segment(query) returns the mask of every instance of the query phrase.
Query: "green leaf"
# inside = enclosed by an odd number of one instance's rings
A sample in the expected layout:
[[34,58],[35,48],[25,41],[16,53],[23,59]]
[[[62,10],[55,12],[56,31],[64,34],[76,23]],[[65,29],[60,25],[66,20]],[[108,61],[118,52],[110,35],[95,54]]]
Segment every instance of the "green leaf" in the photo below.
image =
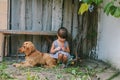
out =
[[63,77],[62,74],[58,74],[57,77],[57,79],[59,79]]
[[98,5],[104,1],[102,0],[93,0],[94,3]]
[[114,7],[114,4],[112,0],[111,2],[110,2],[105,6],[104,11],[108,16],[110,12],[110,9],[113,5]]
[[117,7],[115,6],[111,6],[110,10],[110,14],[113,15],[114,15],[115,10],[116,12]]
[[82,14],[81,15],[85,12],[88,11],[89,5],[86,3],[82,3],[79,9],[78,14]]
[[94,0],[81,0],[85,3],[91,4],[93,1]]
[[120,17],[120,7],[118,7],[115,11],[114,13],[114,17]]
[[72,70],[72,74],[75,75],[76,75],[76,70]]

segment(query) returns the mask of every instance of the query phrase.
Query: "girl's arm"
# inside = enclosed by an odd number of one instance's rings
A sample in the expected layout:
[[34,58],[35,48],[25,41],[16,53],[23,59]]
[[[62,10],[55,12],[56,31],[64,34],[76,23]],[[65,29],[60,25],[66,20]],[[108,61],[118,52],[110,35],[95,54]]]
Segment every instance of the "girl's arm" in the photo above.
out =
[[64,51],[70,53],[70,50],[68,42],[66,43],[66,47],[63,46],[62,49]]
[[55,47],[53,42],[50,50],[50,53],[54,53],[62,48],[59,48],[61,47],[55,48]]
[[53,42],[50,50],[50,53],[55,53],[54,45]]
[[69,53],[70,53],[70,50],[68,41],[65,43],[66,45],[65,51]]
[[70,53],[70,49],[69,46],[67,46],[64,51]]

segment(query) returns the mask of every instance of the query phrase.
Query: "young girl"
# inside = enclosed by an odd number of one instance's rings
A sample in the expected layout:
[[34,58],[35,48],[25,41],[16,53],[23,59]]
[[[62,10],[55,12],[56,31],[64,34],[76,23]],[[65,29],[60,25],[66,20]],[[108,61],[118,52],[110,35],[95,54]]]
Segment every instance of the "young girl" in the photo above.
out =
[[66,28],[62,27],[60,27],[57,32],[57,40],[53,41],[50,51],[50,53],[52,53],[51,57],[52,55],[52,57],[57,59],[59,61],[57,62],[62,62],[63,63],[63,67],[65,67],[65,63],[66,64],[69,57],[70,57],[70,53],[69,55],[70,51],[68,41],[66,41],[68,34],[68,32]]

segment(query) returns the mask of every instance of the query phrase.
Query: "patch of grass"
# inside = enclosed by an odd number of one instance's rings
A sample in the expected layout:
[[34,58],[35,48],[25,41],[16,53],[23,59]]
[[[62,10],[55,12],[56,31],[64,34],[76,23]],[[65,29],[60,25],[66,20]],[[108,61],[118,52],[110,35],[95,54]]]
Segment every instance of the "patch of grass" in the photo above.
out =
[[[62,69],[59,69],[58,67],[50,69],[43,68],[39,67],[30,68],[30,71],[35,72],[40,72],[44,71],[50,73],[48,72],[53,72],[51,73],[55,74],[56,78],[59,80],[59,79],[64,78],[64,74],[67,74],[65,73],[70,74],[72,75],[71,80],[84,80],[91,79],[89,78],[95,74],[96,73],[100,71],[97,71],[86,66],[82,67],[82,68],[78,66],[79,67],[70,67]],[[27,75],[29,79],[26,80],[35,80],[31,78],[33,77],[29,77],[32,76],[30,75],[31,74]],[[36,77],[38,76],[34,76],[34,78]],[[47,78],[45,79],[47,80]]]
[[60,72],[59,74],[56,74],[57,79],[59,79],[63,78],[63,76]]
[[0,80],[11,80],[12,79],[13,80],[12,76],[11,78],[7,73],[6,74],[4,70],[7,68],[7,64],[5,62],[1,62],[3,63],[0,63]]
[[0,70],[3,70],[7,68],[7,64],[5,62],[1,62],[3,63],[0,63]]
[[31,75],[30,71],[29,70],[28,68],[27,76],[27,80],[39,80],[40,79],[39,76],[35,75]]
[[[87,67],[82,68],[78,67],[72,67],[70,68],[66,68],[65,71],[67,73],[69,73],[73,75],[74,76],[76,76],[74,77],[81,80],[91,80],[91,76],[95,75],[95,73],[99,72],[94,70],[95,69],[90,69]],[[75,80],[76,80],[77,79],[75,79]]]
[[[66,78],[66,75],[64,74],[70,75],[68,76],[70,80],[88,80],[89,79],[90,80],[93,75],[99,71],[94,70],[96,69],[90,68],[87,66],[81,66],[83,67],[78,66],[76,67],[69,67],[62,69],[60,69],[60,67],[51,68],[51,69],[39,67],[25,68],[18,68],[21,70],[25,73],[26,79],[27,80],[49,80],[49,77],[51,74],[55,77],[55,79],[59,80],[62,79]],[[44,72],[46,73],[42,75],[38,73],[41,73]],[[48,74],[49,76],[47,76]]]

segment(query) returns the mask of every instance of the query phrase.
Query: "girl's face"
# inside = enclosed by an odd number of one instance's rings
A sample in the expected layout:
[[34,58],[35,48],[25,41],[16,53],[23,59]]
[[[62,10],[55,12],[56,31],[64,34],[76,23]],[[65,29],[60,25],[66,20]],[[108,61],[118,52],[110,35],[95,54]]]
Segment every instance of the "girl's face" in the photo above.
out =
[[58,40],[62,42],[63,42],[67,39],[63,38],[62,38],[58,36]]

